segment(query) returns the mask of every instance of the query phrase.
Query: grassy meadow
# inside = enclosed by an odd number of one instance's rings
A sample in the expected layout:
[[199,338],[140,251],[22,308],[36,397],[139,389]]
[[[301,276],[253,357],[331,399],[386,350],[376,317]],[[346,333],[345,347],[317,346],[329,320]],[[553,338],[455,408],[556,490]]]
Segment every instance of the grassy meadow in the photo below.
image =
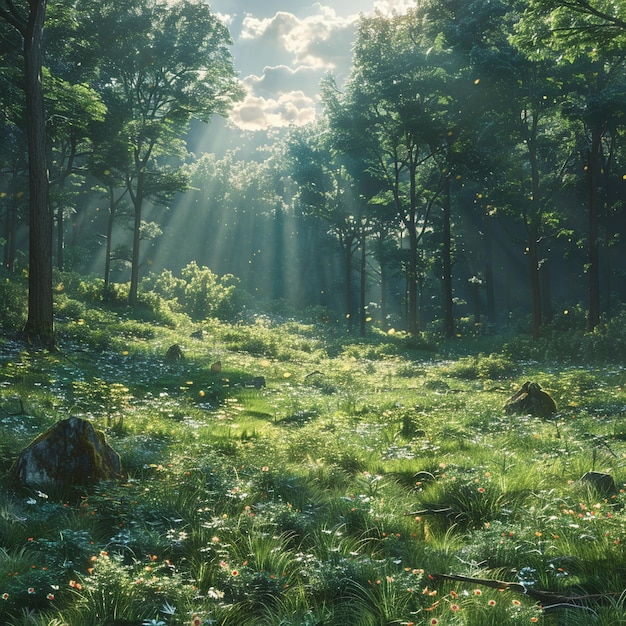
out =
[[[589,358],[598,342],[609,352],[616,340],[596,334],[570,350],[573,335],[562,331],[538,350],[536,342],[519,335],[498,343],[488,337],[461,337],[451,343],[371,330],[366,340],[347,335],[328,322],[305,322],[251,315],[246,322],[192,321],[180,312],[138,318],[122,308],[108,309],[65,299],[58,308],[59,352],[50,352],[25,345],[9,334],[0,343],[0,623],[7,626],[180,626],[216,624],[226,626],[591,625],[626,624],[626,510],[626,371],[617,358]],[[71,415],[90,419],[122,457],[124,480],[87,487],[39,491],[18,486],[10,471],[21,449],[52,424]],[[502,406],[526,379],[538,382],[556,401],[560,412],[552,419],[505,415]],[[610,473],[616,490],[602,493],[580,478],[588,471]],[[169,362],[163,357],[172,344],[180,344],[185,358]],[[267,386],[258,388],[251,382],[262,375]],[[190,336],[202,328],[202,339]]]

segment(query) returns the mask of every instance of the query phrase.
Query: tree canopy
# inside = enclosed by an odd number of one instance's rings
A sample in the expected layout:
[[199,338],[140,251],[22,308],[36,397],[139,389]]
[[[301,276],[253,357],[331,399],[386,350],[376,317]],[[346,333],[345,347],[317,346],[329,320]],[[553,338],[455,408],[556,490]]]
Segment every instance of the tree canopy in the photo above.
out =
[[430,325],[451,339],[473,320],[475,332],[525,319],[536,338],[559,310],[584,307],[589,332],[621,308],[625,296],[619,259],[623,252],[626,92],[624,41],[626,8],[622,2],[603,0],[472,0],[422,0],[404,15],[360,17],[349,77],[327,76],[320,87],[323,111],[315,122],[270,135],[252,147],[251,136],[226,127],[237,148],[217,154],[190,153],[191,137],[243,97],[227,27],[200,0],[51,0],[47,3],[0,3],[2,70],[1,234],[5,270],[13,276],[23,263],[19,251],[28,248],[32,300],[26,325],[31,336],[52,334],[52,269],[102,274],[102,298],[138,303],[154,281],[150,271],[180,271],[194,261],[220,275],[238,276],[239,288],[274,304],[330,307],[364,333],[370,320],[385,329],[399,326],[415,336]]

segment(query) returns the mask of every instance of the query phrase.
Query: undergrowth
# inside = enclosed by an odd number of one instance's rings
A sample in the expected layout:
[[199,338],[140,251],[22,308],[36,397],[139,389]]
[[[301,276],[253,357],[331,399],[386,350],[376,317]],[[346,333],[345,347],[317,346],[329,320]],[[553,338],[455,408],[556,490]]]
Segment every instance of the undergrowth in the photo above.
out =
[[[626,372],[620,364],[594,364],[522,359],[509,347],[443,358],[431,343],[405,341],[399,334],[343,343],[322,325],[261,317],[247,322],[190,319],[175,307],[160,306],[160,320],[141,321],[120,306],[102,307],[64,295],[58,324],[59,352],[46,352],[5,338],[1,344],[0,369],[0,623],[11,625],[69,626],[112,625],[398,625],[617,624],[625,622],[622,591],[626,586],[625,530]],[[124,478],[87,487],[23,487],[15,483],[11,469],[21,449],[53,423],[72,414],[88,420],[104,432],[123,460]],[[503,405],[525,380],[537,380],[557,401],[558,412],[551,420],[504,414]],[[611,474],[616,488],[604,492],[582,477],[589,471]],[[182,358],[172,361],[164,357],[170,345],[179,344]]]

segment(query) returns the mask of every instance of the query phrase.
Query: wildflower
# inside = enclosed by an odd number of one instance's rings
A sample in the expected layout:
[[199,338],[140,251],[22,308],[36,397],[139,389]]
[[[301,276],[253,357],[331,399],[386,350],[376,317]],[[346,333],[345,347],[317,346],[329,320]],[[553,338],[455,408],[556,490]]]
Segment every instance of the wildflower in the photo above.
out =
[[8,593],[7,593],[3,593],[2,595],[2,599],[6,601],[7,599],[8,601],[9,595]]
[[32,595],[35,594],[35,589],[33,587],[29,587],[28,590],[28,594]]
[[485,493],[485,489],[483,487],[479,487],[477,490],[478,492],[482,494]]
[[70,580],[69,582],[69,586],[77,590],[81,590],[82,589],[82,585],[76,581],[74,580]]
[[53,601],[55,598],[54,594],[50,593],[49,592],[46,596],[46,597],[49,601]]
[[482,595],[482,591],[479,589],[475,589],[473,592],[474,595],[478,596]]
[[239,575],[239,574],[238,570],[233,570],[231,573],[232,576],[235,577]]
[[532,617],[531,620],[532,623],[537,623],[539,621],[537,617]]
[[430,622],[431,626],[437,626],[439,624],[439,620],[436,618],[432,618]]
[[458,612],[460,610],[460,606],[457,604],[453,604],[450,606],[450,610],[454,612]]
[[269,467],[267,466],[263,466],[262,469],[263,472],[267,472],[269,471]]
[[201,626],[201,620],[197,614],[194,614],[192,617],[191,626]]
[[515,599],[513,601],[513,605],[516,606],[521,606],[521,602],[519,600]]
[[488,604],[490,605],[488,606],[494,606],[496,605],[496,601],[494,600],[489,600]]

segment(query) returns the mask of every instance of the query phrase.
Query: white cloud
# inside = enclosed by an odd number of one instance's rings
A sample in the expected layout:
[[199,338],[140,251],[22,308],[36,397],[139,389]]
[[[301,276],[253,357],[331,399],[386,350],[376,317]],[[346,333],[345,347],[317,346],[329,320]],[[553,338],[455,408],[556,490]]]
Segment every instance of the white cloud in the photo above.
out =
[[346,18],[339,17],[333,9],[316,4],[315,8],[319,11],[315,14],[301,19],[290,13],[281,10],[272,17],[260,19],[249,15],[244,18],[241,36],[242,41],[254,41],[271,49],[279,47],[291,55],[291,62],[296,65],[303,64],[318,68],[332,69],[349,54],[350,45],[354,37],[354,31],[357,15]]
[[325,72],[331,70],[341,82],[349,73],[352,60],[352,47],[360,14],[370,14],[376,9],[382,14],[403,13],[415,6],[417,0],[321,0],[315,3],[306,0],[209,0],[213,8],[228,26],[235,41],[232,51],[235,65],[248,92],[246,99],[234,108],[230,118],[236,125],[249,130],[305,123],[312,120],[319,111],[319,82]]
[[290,92],[299,91],[303,92],[310,91],[312,86],[317,85],[321,78],[321,73],[314,68],[307,66],[303,66],[293,69],[285,65],[277,65],[279,66],[265,67],[261,76],[251,75],[242,80],[243,84],[252,92],[259,95],[268,96]]
[[406,14],[410,9],[414,9],[416,6],[416,0],[374,0],[374,10],[386,16],[390,16],[394,14]]
[[247,130],[255,130],[304,124],[313,120],[316,114],[315,100],[301,91],[295,91],[282,94],[277,98],[265,98],[251,94],[247,96],[245,100],[234,108],[230,116],[231,121],[241,128]]

